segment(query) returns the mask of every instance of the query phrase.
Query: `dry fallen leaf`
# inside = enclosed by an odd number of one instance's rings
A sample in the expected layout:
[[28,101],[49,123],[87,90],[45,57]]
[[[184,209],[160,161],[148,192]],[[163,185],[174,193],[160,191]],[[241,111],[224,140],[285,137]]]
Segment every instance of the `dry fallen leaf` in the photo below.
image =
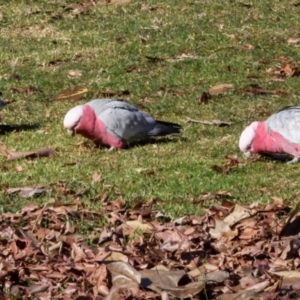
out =
[[218,95],[223,94],[233,89],[234,89],[234,85],[232,84],[220,84],[216,85],[212,87],[208,90],[209,94],[214,95]]
[[101,172],[100,174],[96,172],[94,172],[92,176],[92,181],[93,183],[101,181],[102,177],[102,176]]
[[[236,237],[238,233],[238,231],[236,230],[231,230],[230,225],[226,222],[225,221],[216,219],[215,222],[215,227],[210,229],[210,235],[215,239],[220,239],[221,237],[225,237],[229,240],[230,240]],[[217,247],[218,249],[219,251],[219,247]]]
[[166,58],[165,61],[170,62],[178,62],[186,60],[199,59],[200,57],[194,55],[182,53],[182,54],[179,55],[174,58]]
[[77,69],[78,70],[70,70],[67,75],[68,75],[69,78],[78,78],[82,76],[82,71],[81,71]]
[[78,88],[73,88],[67,89],[54,95],[52,99],[53,101],[58,100],[68,100],[77,101],[81,99],[85,94],[89,90],[85,87],[76,87]]
[[287,41],[288,45],[292,45],[299,44],[300,42],[300,38],[289,38]]
[[236,46],[237,49],[247,51],[251,51],[255,49],[255,48],[254,46],[250,44],[248,44],[244,45]]
[[190,297],[197,294],[204,289],[206,282],[205,274],[202,272],[198,277],[199,282],[192,282],[187,284],[183,286],[178,286],[178,283],[182,277],[186,276],[186,272],[182,270],[174,271],[167,271],[154,269],[152,270],[143,270],[140,272],[142,277],[141,282],[142,287],[153,290],[159,292],[165,291],[174,297],[181,298],[185,298]]
[[122,226],[122,231],[125,236],[128,235],[134,234],[135,231],[140,231],[144,233],[151,233],[154,229],[153,225],[147,222],[143,222],[139,220],[128,220],[130,221],[126,221]]
[[239,221],[246,218],[251,217],[251,210],[244,207],[242,205],[236,204],[233,209],[232,212],[223,219],[223,220],[231,226],[238,222]]
[[300,75],[300,71],[297,67],[293,66],[291,66],[288,62],[281,67],[279,71],[275,71],[274,74],[279,76],[280,77],[293,77],[298,76]]
[[24,198],[29,198],[35,196],[33,195],[38,195],[44,193],[46,190],[45,186],[32,186],[30,187],[23,187],[13,188],[9,188],[6,190],[6,194],[9,195],[19,192],[18,196]]
[[109,294],[106,299],[110,299],[112,300],[116,299],[117,294],[119,289],[125,288],[131,290],[131,291],[134,295],[138,295],[139,287],[140,282],[141,284],[141,274],[132,267],[132,266],[125,262],[120,261],[118,262],[111,263],[107,265],[107,268],[111,275],[112,281],[113,286]]
[[22,172],[23,171],[23,167],[19,165],[15,167],[15,170],[18,172]]

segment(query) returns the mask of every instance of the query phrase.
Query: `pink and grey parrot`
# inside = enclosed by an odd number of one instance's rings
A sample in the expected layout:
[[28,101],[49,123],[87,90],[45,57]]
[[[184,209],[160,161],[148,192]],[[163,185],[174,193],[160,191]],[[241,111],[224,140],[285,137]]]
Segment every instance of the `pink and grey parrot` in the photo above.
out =
[[240,150],[248,157],[255,153],[280,154],[287,154],[293,156],[293,159],[287,163],[297,163],[300,159],[300,106],[287,106],[274,113],[264,122],[254,122],[244,129],[240,137],[239,144]]
[[79,134],[101,145],[109,146],[111,151],[118,148],[123,148],[134,142],[153,136],[176,135],[180,133],[181,126],[177,124],[173,123],[156,120],[148,114],[129,104],[120,100],[110,99],[95,99],[83,105],[79,105],[69,110],[65,116],[63,123],[65,127],[70,135]]

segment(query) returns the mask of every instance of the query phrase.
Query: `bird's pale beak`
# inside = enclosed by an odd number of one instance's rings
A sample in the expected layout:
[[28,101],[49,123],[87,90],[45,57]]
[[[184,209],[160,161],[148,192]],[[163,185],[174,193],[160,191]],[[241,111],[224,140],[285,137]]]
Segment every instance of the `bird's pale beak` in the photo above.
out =
[[248,158],[252,156],[252,154],[249,150],[248,152],[244,152],[244,155]]
[[74,130],[67,129],[67,131],[68,135],[72,136],[76,135],[75,134]]

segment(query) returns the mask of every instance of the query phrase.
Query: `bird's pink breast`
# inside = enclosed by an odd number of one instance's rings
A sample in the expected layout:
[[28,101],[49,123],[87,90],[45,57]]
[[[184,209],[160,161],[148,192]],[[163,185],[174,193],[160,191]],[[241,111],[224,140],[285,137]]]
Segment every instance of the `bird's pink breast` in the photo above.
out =
[[116,137],[110,134],[107,130],[104,123],[98,118],[96,116],[93,110],[88,104],[83,107],[83,113],[79,123],[75,129],[77,133],[82,135],[85,137],[103,145],[112,147],[117,148],[122,148],[127,144],[123,140]]
[[271,130],[268,132],[266,131],[265,122],[260,122],[255,133],[255,137],[252,144],[253,150],[256,153],[260,152],[279,153],[285,153],[289,154],[293,156],[299,156],[300,152],[300,144],[294,144],[285,139],[280,133]]

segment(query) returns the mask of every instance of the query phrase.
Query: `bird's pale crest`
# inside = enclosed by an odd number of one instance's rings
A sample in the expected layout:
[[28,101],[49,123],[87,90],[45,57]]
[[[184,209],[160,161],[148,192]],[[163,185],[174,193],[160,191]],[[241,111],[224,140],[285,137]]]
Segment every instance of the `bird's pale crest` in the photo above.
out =
[[239,147],[242,152],[247,156],[250,156],[251,154],[251,148],[252,142],[255,136],[255,130],[256,130],[258,126],[258,122],[254,122],[245,128],[240,137],[239,142]]
[[79,121],[83,113],[83,105],[79,105],[69,110],[65,116],[63,123],[65,128],[70,130],[74,128]]

